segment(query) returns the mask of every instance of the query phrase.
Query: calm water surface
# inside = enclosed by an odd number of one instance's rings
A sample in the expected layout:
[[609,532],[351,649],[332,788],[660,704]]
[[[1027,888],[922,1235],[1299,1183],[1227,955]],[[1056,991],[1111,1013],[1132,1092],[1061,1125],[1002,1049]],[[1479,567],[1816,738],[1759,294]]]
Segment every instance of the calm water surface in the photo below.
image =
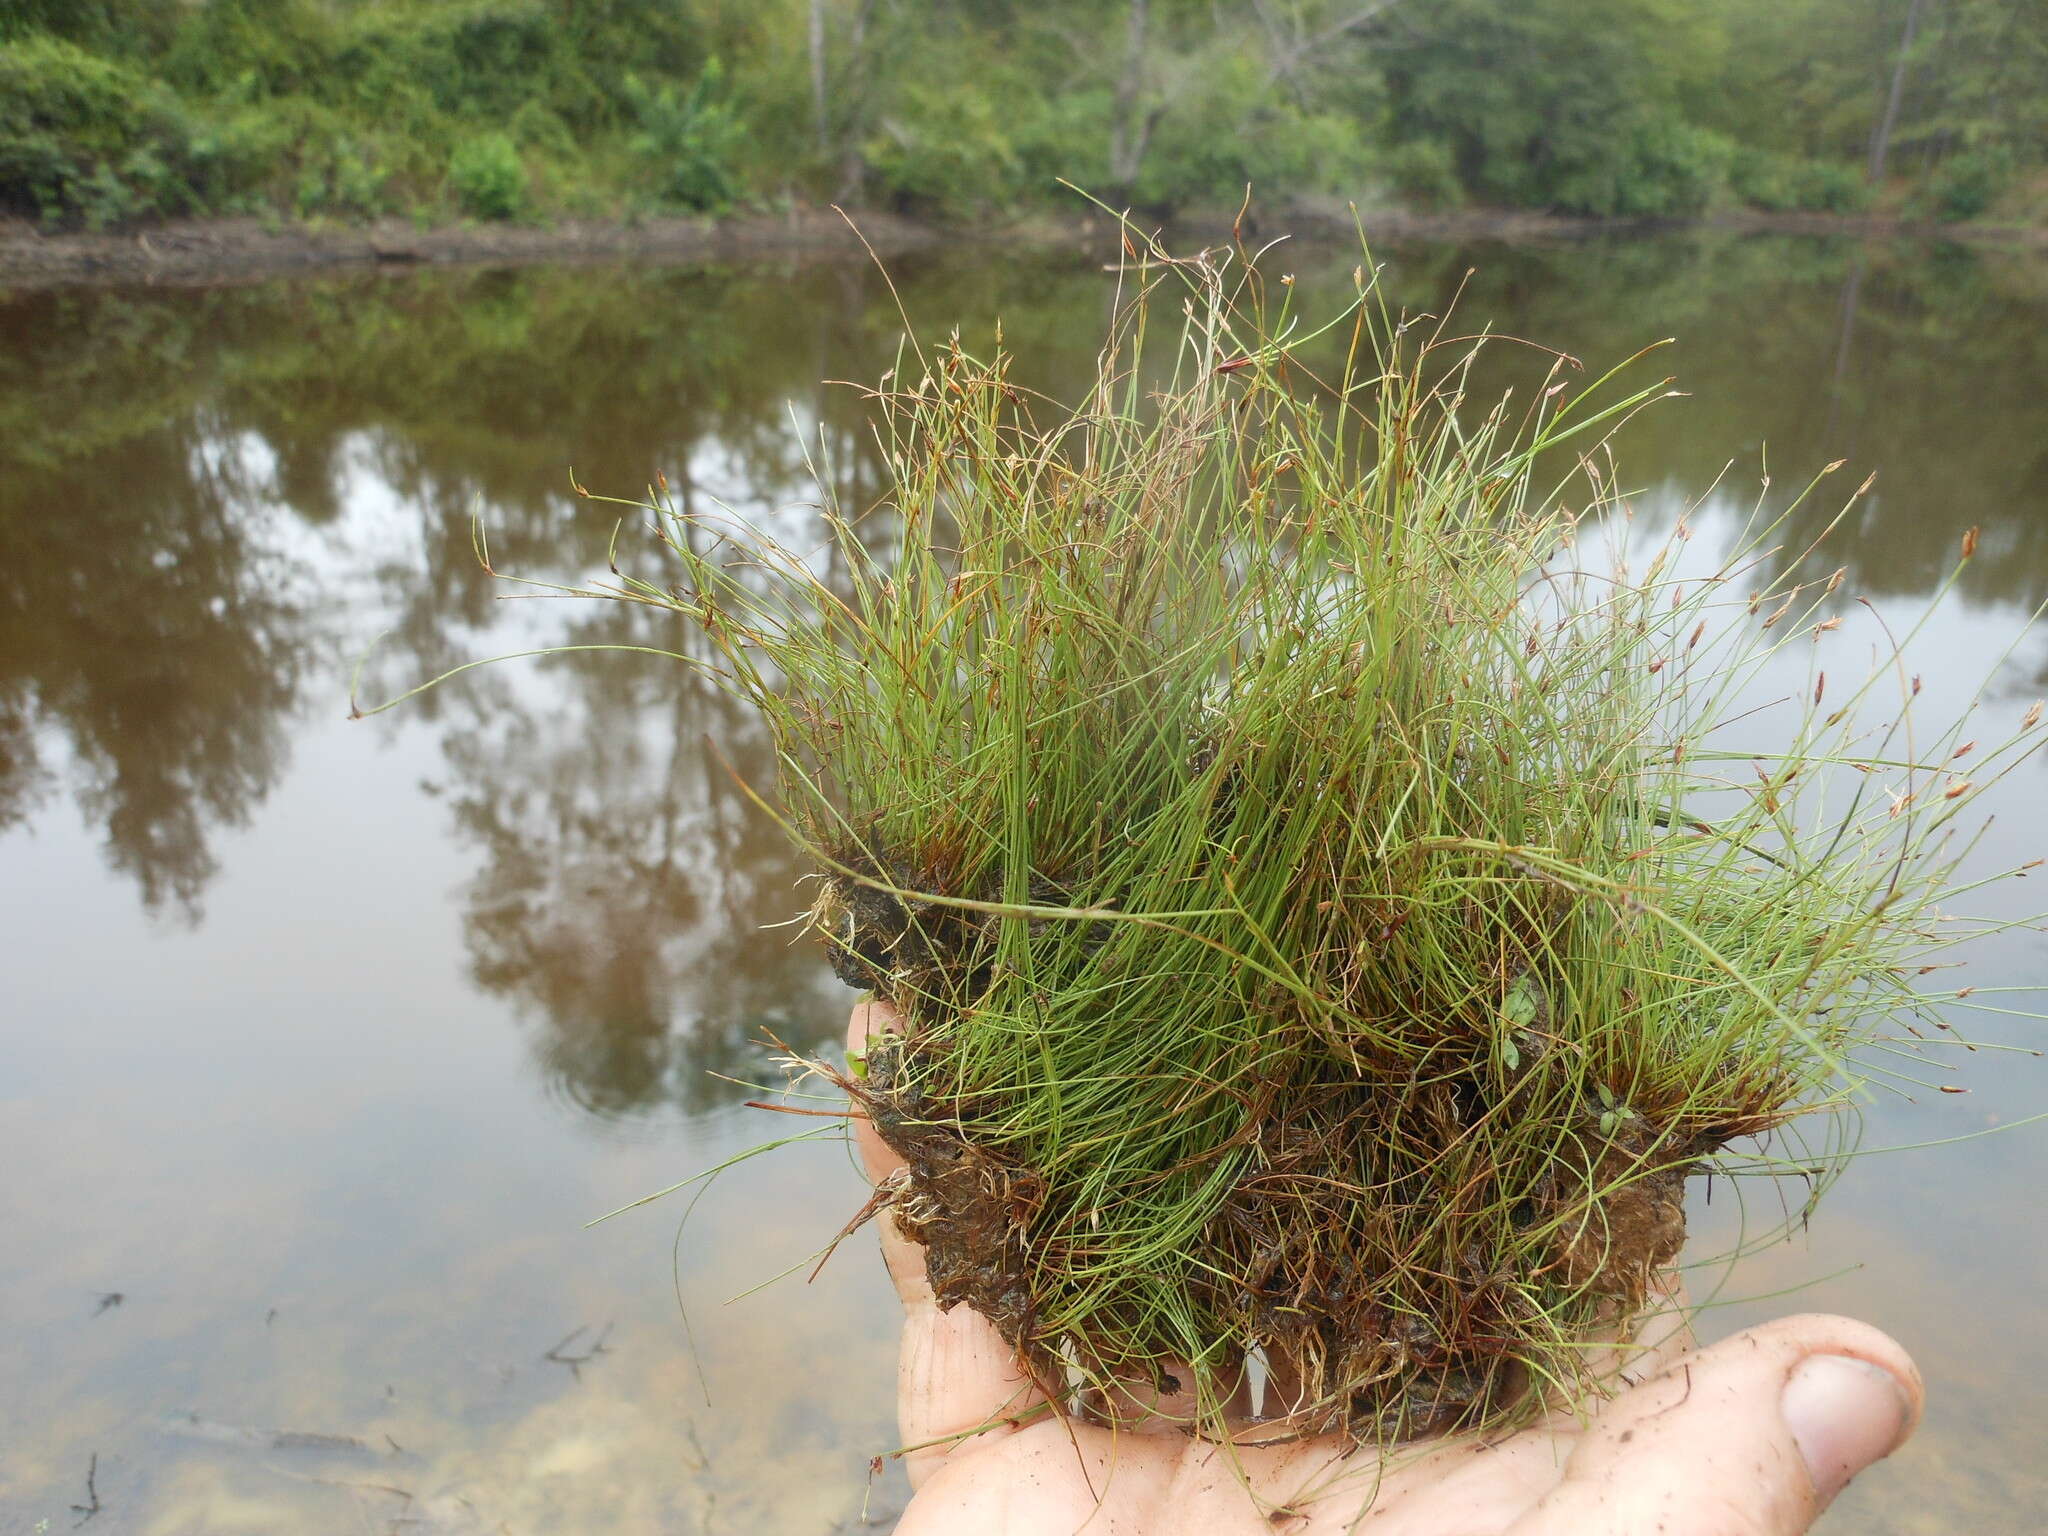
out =
[[[739,1103],[773,1066],[764,1033],[809,1049],[832,1037],[849,997],[779,922],[803,904],[798,868],[704,743],[759,779],[769,766],[753,724],[671,665],[591,652],[487,669],[374,721],[345,719],[349,669],[376,637],[363,692],[380,697],[464,659],[543,644],[659,638],[622,609],[498,599],[471,546],[478,511],[501,569],[565,580],[602,574],[613,520],[569,492],[569,476],[627,495],[664,473],[683,496],[805,524],[805,443],[849,498],[879,483],[856,399],[817,381],[877,377],[902,329],[886,289],[860,267],[733,271],[588,268],[333,278],[218,290],[0,293],[0,1527],[0,1536],[68,1527],[96,1455],[97,1532],[826,1532],[888,1525],[904,1494],[866,1462],[891,1446],[892,1306],[871,1247],[733,1301],[817,1249],[861,1199],[843,1146],[819,1140],[734,1169],[679,1231],[674,1201],[586,1230],[586,1220],[788,1128]],[[1960,705],[2048,586],[2048,263],[1993,254],[1790,241],[1652,239],[1535,250],[1419,248],[1383,252],[1399,300],[1426,308],[1467,282],[1462,314],[1608,364],[1660,337],[1691,396],[1631,428],[1623,464],[1648,518],[1667,517],[1735,466],[1694,517],[1724,533],[1768,466],[1782,485],[1839,456],[1881,478],[1842,543],[1852,591],[1909,625],[1974,523],[1985,551],[1913,650],[1940,703]],[[1857,1165],[1805,1233],[1696,1279],[1713,1333],[1799,1306],[1851,1311],[1898,1333],[1928,1367],[1934,1408],[1914,1447],[1848,1495],[1827,1530],[2037,1532],[2047,1518],[2042,1127]],[[1090,364],[1110,291],[1086,261],[973,254],[906,264],[899,285],[920,328],[985,340],[999,315],[1025,379],[1071,398]],[[1880,1097],[1867,1115],[1874,1147],[1966,1134],[2048,1108],[2048,1063],[1985,1052],[1958,1058],[1968,1096]],[[2032,762],[2001,788],[1996,853],[2048,853],[2048,767]],[[2023,642],[1983,704],[1990,738],[2048,684],[2048,641]],[[1693,1213],[1701,1260],[1782,1219],[1754,1190],[1747,1221],[1724,1187]],[[2048,982],[2048,946],[2026,932],[1984,947],[1973,976],[1984,987]],[[1349,271],[1349,256],[1301,254],[1304,290]],[[2041,1044],[2024,1019],[1971,1021],[1985,1039]]]

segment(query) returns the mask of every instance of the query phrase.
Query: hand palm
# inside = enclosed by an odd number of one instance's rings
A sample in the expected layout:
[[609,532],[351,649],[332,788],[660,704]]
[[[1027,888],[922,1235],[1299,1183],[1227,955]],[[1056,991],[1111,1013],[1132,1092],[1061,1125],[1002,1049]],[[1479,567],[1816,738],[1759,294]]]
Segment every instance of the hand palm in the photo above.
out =
[[[1668,1315],[1628,1353],[1615,1395],[1588,1414],[1560,1411],[1541,1425],[1495,1441],[1460,1436],[1382,1463],[1339,1437],[1223,1447],[1191,1438],[1163,1419],[1115,1430],[1051,1415],[990,1322],[968,1308],[938,1309],[918,1249],[883,1216],[883,1253],[907,1313],[899,1366],[899,1422],[914,1495],[897,1536],[1271,1536],[1327,1536],[1365,1529],[1378,1536],[1780,1536],[1802,1532],[1852,1474],[1896,1447],[1918,1420],[1921,1383],[1911,1361],[1889,1337],[1848,1319],[1814,1316],[1786,1318],[1687,1356],[1684,1332]],[[901,1165],[876,1134],[855,1122],[869,1176],[879,1181]],[[858,1046],[877,1005],[856,1009],[849,1035]]]

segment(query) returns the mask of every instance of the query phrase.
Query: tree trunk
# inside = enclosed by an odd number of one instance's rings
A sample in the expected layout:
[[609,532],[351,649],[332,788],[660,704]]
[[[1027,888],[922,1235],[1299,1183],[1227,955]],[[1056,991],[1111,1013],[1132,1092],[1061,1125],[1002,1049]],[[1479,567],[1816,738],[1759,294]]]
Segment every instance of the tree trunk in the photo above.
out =
[[1872,136],[1868,168],[1868,180],[1873,186],[1881,184],[1885,171],[1890,142],[1900,108],[1908,60],[1925,7],[1925,0],[1911,0],[1891,77],[1886,103]]
[[808,45],[815,131],[818,150],[821,158],[830,154],[830,132],[828,116],[826,38],[826,0],[810,0]]
[[1129,0],[1125,61],[1116,87],[1109,148],[1111,191],[1116,202],[1126,202],[1137,178],[1153,123],[1139,120],[1139,100],[1143,85],[1149,9],[1149,0]]
[[1843,287],[1840,304],[1839,337],[1827,396],[1828,410],[1821,437],[1822,449],[1837,457],[1854,458],[1838,435],[1849,378],[1868,249],[1859,246]]
[[841,151],[839,181],[835,200],[841,203],[857,202],[862,194],[866,168],[862,145],[868,108],[869,80],[867,37],[876,0],[861,0],[853,17],[847,47],[846,75],[842,96],[850,105],[850,120],[844,133]]

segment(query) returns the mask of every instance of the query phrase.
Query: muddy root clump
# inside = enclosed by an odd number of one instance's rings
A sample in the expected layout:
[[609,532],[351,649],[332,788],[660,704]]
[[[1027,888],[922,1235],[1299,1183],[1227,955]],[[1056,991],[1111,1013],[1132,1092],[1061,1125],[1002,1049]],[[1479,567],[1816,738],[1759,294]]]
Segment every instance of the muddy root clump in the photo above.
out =
[[[1254,1155],[1203,1226],[1195,1246],[1211,1270],[1190,1291],[1210,1317],[1232,1319],[1232,1337],[1260,1350],[1290,1395],[1266,1413],[1303,1433],[1343,1432],[1363,1444],[1386,1444],[1491,1422],[1528,1397],[1530,1381],[1517,1345],[1566,1294],[1597,1315],[1630,1319],[1643,1311],[1684,1243],[1684,1182],[1704,1151],[1693,1128],[1659,1134],[1638,1118],[1601,1142],[1598,1113],[1584,1114],[1559,1143],[1597,1148],[1590,1168],[1555,1159],[1518,1184],[1512,1172],[1458,1189],[1476,1230],[1455,1253],[1418,1239],[1419,1231],[1443,1230],[1442,1212],[1418,1207],[1449,1194],[1430,1175],[1479,1133],[1483,1112],[1453,1091],[1362,1086],[1348,1064],[1332,1056],[1319,1080],[1310,1072],[1271,1086],[1244,1124]],[[1055,1192],[1028,1166],[972,1139],[992,1106],[934,1099],[928,1085],[943,1074],[921,1069],[916,1029],[872,1040],[852,1095],[906,1168],[887,1203],[904,1232],[923,1247],[928,1276],[941,1307],[968,1304],[990,1320],[1043,1384],[1064,1391],[1070,1362],[1084,1358],[1114,1377],[1101,1351],[1057,1321],[1075,1298],[1061,1293],[1058,1276],[1087,1262],[1048,1205]],[[923,940],[906,945],[904,911],[884,897],[877,931],[832,936],[834,951],[915,956],[916,990],[872,969],[862,978],[908,1020],[929,1011],[932,981],[949,967]],[[1483,1224],[1501,1209],[1512,1208],[1517,1248],[1505,1257]],[[1387,1144],[1384,1126],[1405,1117],[1420,1129],[1416,1139]],[[1158,1388],[1163,1374],[1155,1361],[1127,1383]]]

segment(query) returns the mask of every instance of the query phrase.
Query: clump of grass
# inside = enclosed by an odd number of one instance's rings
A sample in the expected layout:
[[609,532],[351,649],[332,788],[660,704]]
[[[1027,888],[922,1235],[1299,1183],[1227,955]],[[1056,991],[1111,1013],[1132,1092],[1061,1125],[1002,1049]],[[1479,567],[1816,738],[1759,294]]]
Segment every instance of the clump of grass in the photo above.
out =
[[[1607,448],[1616,428],[1669,387],[1579,386],[1561,355],[1531,399],[1475,408],[1465,395],[1488,341],[1389,314],[1362,268],[1349,309],[1311,336],[1292,324],[1289,291],[1241,260],[1179,261],[1139,254],[1092,396],[1070,411],[1019,391],[1005,355],[912,354],[874,396],[893,489],[861,514],[826,505],[827,555],[650,494],[644,510],[676,568],[605,590],[674,611],[709,639],[707,669],[766,718],[782,763],[777,813],[822,872],[812,918],[843,977],[894,1005],[903,1022],[836,1078],[909,1167],[877,1197],[923,1245],[940,1301],[979,1308],[1054,1393],[1183,1390],[1195,1429],[1220,1433],[1249,1356],[1267,1361],[1291,1428],[1378,1443],[1513,1419],[1547,1386],[1580,1386],[1589,1348],[1640,1309],[1684,1240],[1683,1188],[1722,1148],[1856,1098],[1859,1048],[1905,1029],[1927,1005],[1913,974],[1956,936],[1935,910],[1964,852],[1956,818],[2030,738],[1960,756],[1954,735],[1915,746],[1902,709],[1879,731],[1858,723],[1891,674],[1824,675],[1839,577],[1802,583],[1775,550],[1790,514],[1758,515],[1728,562],[1697,570],[1683,521],[1641,570],[1600,568],[1580,547],[1626,511]],[[1757,679],[1804,648],[1811,658],[1766,757],[1741,739]],[[1747,1160],[1825,1183],[1849,1148],[1848,1114],[1821,1146]],[[1172,310],[1178,335],[1148,338],[1149,316]]]

